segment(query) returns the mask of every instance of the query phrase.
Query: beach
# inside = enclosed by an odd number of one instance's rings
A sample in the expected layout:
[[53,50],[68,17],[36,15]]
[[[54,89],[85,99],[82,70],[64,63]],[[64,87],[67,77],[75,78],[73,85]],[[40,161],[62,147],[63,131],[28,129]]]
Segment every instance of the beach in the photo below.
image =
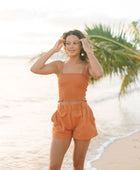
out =
[[[85,159],[84,170],[140,170],[140,102],[140,71],[136,73],[136,69],[131,64],[131,60],[130,56],[138,58],[140,50],[140,43],[136,38],[137,34],[135,34],[138,25],[138,34],[140,30],[139,9],[140,1],[136,0],[132,1],[120,1],[120,3],[114,3],[114,1],[95,1],[91,0],[83,1],[77,1],[71,0],[69,4],[62,0],[56,1],[37,0],[37,1],[30,0],[18,1],[19,0],[9,1],[10,0],[1,2],[0,9],[0,24],[1,28],[0,35],[0,132],[0,170],[48,170],[49,166],[50,148],[52,140],[52,130],[53,124],[51,120],[52,116],[57,110],[59,96],[58,85],[58,80],[56,74],[43,75],[35,74],[30,71],[31,66],[40,55],[52,49],[58,39],[60,39],[63,33],[68,31],[77,29],[81,31],[88,37],[87,30],[93,27],[93,31],[89,37],[93,40],[92,44],[95,56],[100,57],[101,64],[105,70],[104,76],[93,84],[89,84],[86,95],[87,102],[93,112],[98,133],[96,137],[91,139]],[[65,155],[61,170],[73,170],[73,155],[74,141],[72,141],[69,148]],[[136,78],[136,84],[131,83],[126,92],[123,96],[119,98],[119,92],[121,88],[124,73],[120,71],[124,69],[126,76],[126,83],[128,79],[133,80]],[[61,50],[49,58],[47,62],[58,60],[64,61],[67,58]],[[109,77],[105,75],[110,69],[113,70]],[[117,69],[113,67],[120,62]],[[103,62],[111,63],[107,66]],[[104,58],[107,54],[111,57]],[[124,67],[126,62],[129,67]],[[126,49],[131,51],[125,53]],[[124,55],[124,59],[119,57]],[[134,25],[134,34],[132,29]],[[103,35],[106,37],[104,40]],[[118,71],[118,74],[114,73]]]
[[[57,78],[55,75],[39,75],[31,73],[30,70],[31,64],[29,64],[29,58],[16,57],[12,58],[4,57],[0,59],[0,78],[1,82],[0,87],[0,149],[0,170],[48,170],[50,146],[51,144],[51,132],[52,126],[51,117],[57,108],[58,95]],[[101,158],[112,145],[114,142],[113,147],[118,142],[129,138],[125,136],[132,135],[137,132],[140,131],[140,107],[139,102],[140,92],[139,88],[133,90],[133,88],[129,90],[126,96],[122,97],[119,102],[117,94],[118,94],[120,86],[120,79],[114,75],[111,79],[108,77],[101,80],[93,85],[89,85],[87,92],[87,101],[93,111],[95,118],[98,132],[98,136],[92,139],[90,143],[85,162],[85,170],[94,170],[98,162],[97,160]],[[62,167],[62,170],[72,170],[73,140],[65,156]],[[114,164],[119,166],[118,160],[120,159],[116,159]],[[116,170],[130,170],[128,169],[118,169]],[[130,163],[129,157],[126,161]],[[126,144],[126,147],[129,147],[130,144]],[[118,152],[122,151],[120,148]],[[113,158],[112,153],[111,154],[111,158]],[[137,170],[136,168],[131,170]]]
[[140,132],[138,132],[128,137],[120,139],[109,145],[109,147],[105,149],[105,151],[102,155],[100,159],[94,162],[93,165],[98,170],[139,170],[140,168]]

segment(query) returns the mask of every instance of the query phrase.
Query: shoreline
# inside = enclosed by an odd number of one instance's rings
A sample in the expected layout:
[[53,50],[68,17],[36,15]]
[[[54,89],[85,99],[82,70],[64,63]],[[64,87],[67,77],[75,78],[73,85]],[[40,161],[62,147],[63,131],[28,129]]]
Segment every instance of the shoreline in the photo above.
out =
[[110,144],[109,146],[105,148],[103,153],[99,159],[91,163],[92,165],[92,167],[97,168],[97,170],[135,170],[139,170],[140,168],[140,131],[134,133],[133,134],[119,139]]

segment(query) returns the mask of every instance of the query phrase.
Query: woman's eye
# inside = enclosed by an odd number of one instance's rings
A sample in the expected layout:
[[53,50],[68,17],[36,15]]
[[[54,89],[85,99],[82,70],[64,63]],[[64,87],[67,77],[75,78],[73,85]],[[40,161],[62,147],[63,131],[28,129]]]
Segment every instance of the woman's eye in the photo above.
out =
[[79,42],[75,42],[71,43],[69,42],[64,43],[67,45],[72,45],[70,44],[77,45],[79,44]]
[[70,45],[70,43],[66,43],[66,45]]

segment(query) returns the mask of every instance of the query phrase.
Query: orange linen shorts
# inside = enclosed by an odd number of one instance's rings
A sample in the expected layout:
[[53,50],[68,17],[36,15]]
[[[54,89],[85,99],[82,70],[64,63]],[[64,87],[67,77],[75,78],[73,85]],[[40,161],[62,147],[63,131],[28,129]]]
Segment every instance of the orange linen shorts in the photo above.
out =
[[51,121],[53,122],[52,135],[55,138],[62,138],[60,139],[68,138],[72,138],[80,140],[87,140],[97,136],[97,131],[95,123],[95,119],[92,111],[88,104],[85,101],[84,103],[76,104],[68,105],[70,104],[65,105],[59,104],[58,105],[57,111],[52,115]]

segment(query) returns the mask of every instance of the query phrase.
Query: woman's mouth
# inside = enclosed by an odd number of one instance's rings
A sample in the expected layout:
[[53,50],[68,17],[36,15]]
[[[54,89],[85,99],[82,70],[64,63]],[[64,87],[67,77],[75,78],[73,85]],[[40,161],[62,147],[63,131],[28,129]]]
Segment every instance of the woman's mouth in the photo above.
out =
[[69,50],[70,54],[71,53],[75,52],[75,50]]

